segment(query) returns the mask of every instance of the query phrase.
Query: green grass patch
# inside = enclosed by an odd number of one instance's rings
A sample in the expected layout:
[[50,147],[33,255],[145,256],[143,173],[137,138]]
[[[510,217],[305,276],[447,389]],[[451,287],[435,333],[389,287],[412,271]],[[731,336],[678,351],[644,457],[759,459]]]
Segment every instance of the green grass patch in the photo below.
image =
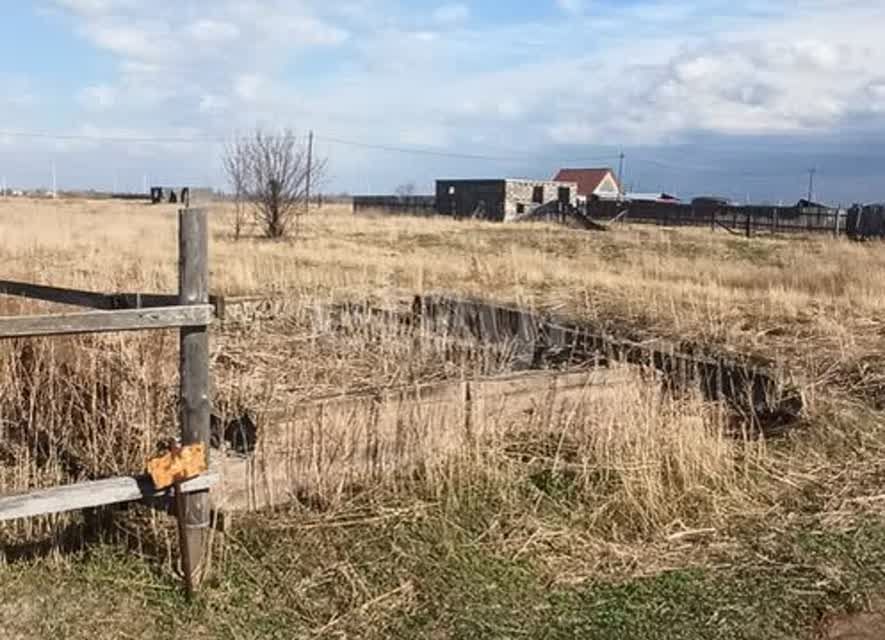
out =
[[539,569],[535,554],[514,554],[507,540],[516,534],[517,517],[466,510],[444,513],[428,509],[363,511],[333,520],[286,513],[249,518],[230,529],[214,575],[193,605],[186,604],[174,575],[157,569],[160,563],[126,554],[122,549],[107,546],[58,562],[17,563],[0,569],[0,619],[9,638],[139,638],[162,637],[216,638],[582,638],[613,639],[746,638],[811,639],[826,612],[859,610],[869,597],[885,588],[885,524],[873,520],[846,531],[830,531],[806,522],[786,531],[767,531],[761,522],[741,533],[740,543],[703,566],[688,567],[645,577],[598,581],[576,585],[560,584]]

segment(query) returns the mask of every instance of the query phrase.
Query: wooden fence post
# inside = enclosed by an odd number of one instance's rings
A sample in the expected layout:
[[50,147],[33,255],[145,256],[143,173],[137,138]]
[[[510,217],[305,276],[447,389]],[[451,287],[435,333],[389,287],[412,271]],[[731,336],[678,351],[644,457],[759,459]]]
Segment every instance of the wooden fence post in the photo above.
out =
[[[208,326],[181,328],[180,333],[180,414],[182,445],[203,443],[208,456],[210,435],[209,360]],[[184,209],[179,212],[179,304],[184,305],[208,304],[209,300],[208,235],[208,218],[206,209]],[[179,520],[182,568],[189,595],[199,582],[207,551],[204,547],[210,522],[210,508],[208,491],[185,495],[182,516]]]

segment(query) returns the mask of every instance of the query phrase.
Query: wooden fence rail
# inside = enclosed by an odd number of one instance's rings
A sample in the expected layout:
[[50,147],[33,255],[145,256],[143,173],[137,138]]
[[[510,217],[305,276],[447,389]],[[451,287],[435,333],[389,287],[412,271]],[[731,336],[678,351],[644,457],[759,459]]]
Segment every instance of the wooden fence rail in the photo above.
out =
[[[125,293],[105,293],[5,280],[0,280],[0,295],[5,295],[65,305],[101,310],[145,309],[178,305],[179,298],[178,294],[166,294],[137,292]],[[212,295],[208,302],[215,307],[216,315],[223,315],[218,312],[224,307],[225,297]],[[229,298],[230,302],[236,303],[237,298]]]
[[113,311],[96,311],[90,312],[48,315],[0,317],[0,338],[13,338],[70,335],[94,333],[143,331],[210,325],[214,314],[214,308],[210,305],[201,305],[181,306]]
[[[181,438],[184,445],[203,444],[208,456],[210,441],[210,395],[208,331],[216,309],[209,297],[208,241],[208,217],[205,209],[185,209],[179,212],[179,291],[178,296],[130,294],[107,294],[0,280],[0,295],[9,295],[90,308],[94,311],[51,315],[0,317],[0,339],[178,328],[180,332],[180,406]],[[0,521],[140,500],[156,495],[141,477],[122,477],[36,491],[14,496],[0,497]],[[217,480],[213,474],[205,474],[179,487],[180,495],[184,497],[178,518],[184,579],[190,594],[204,567],[206,532],[209,526],[209,487]]]
[[[56,514],[108,505],[167,497],[168,491],[157,491],[149,477],[144,476],[136,477],[120,477],[87,482],[30,492],[26,494],[0,497],[0,522],[18,519]],[[188,494],[207,490],[218,482],[219,476],[213,473],[208,473],[181,484],[182,493]]]
[[[148,293],[142,292],[114,293],[106,293],[5,280],[0,280],[0,296],[7,296],[104,311],[137,310],[147,309],[151,310],[177,306],[179,302],[179,294]],[[244,306],[253,305],[258,302],[269,300],[267,295],[238,296],[210,295],[209,300],[216,320],[224,320],[228,309]]]
[[105,294],[89,291],[49,286],[12,281],[0,280],[0,295],[21,297],[68,305],[88,308],[109,310],[113,309],[111,297]]

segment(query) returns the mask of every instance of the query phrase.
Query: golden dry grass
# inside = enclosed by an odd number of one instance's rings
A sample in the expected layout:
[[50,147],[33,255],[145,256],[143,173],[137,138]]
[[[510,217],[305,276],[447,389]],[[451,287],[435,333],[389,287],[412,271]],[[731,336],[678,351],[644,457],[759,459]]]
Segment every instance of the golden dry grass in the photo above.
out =
[[[234,244],[229,237],[226,212],[221,204],[213,210],[212,285],[217,292],[231,294],[283,292],[318,299],[325,297],[374,298],[434,289],[474,295],[564,313],[650,333],[697,339],[802,360],[810,345],[844,363],[879,354],[885,296],[885,253],[878,244],[858,244],[828,237],[743,240],[705,229],[622,227],[608,234],[578,231],[539,224],[508,226],[475,222],[389,217],[353,217],[347,207],[326,207],[305,220],[303,237],[278,244],[252,238]],[[0,200],[4,277],[107,290],[141,289],[173,291],[175,287],[175,207],[104,201],[48,201]]]
[[[780,589],[779,575],[803,574],[782,583],[792,613],[760,613],[753,630],[814,625],[806,600],[829,606],[828,592],[855,595],[879,589],[857,558],[879,557],[881,545],[858,534],[857,522],[882,516],[881,479],[885,473],[885,421],[881,413],[885,249],[823,237],[742,239],[703,229],[617,228],[605,234],[534,224],[512,226],[434,219],[355,217],[344,207],[327,207],[306,219],[302,237],[274,243],[253,236],[233,243],[224,206],[217,206],[212,217],[212,289],[219,294],[283,294],[290,302],[278,319],[212,329],[216,409],[230,418],[249,410],[259,421],[261,449],[282,436],[289,470],[316,476],[311,497],[288,512],[261,514],[227,530],[204,612],[166,626],[199,637],[260,637],[271,629],[288,638],[306,627],[305,637],[386,637],[385,626],[404,622],[398,637],[416,637],[409,627],[447,625],[436,601],[463,613],[465,628],[481,628],[486,616],[507,625],[529,610],[543,618],[578,586],[651,575],[661,594],[651,593],[652,620],[663,610],[692,622],[686,637],[703,637],[713,620],[724,636],[744,630],[766,588]],[[461,397],[421,404],[370,400],[364,410],[307,410],[299,404],[317,396],[385,390],[501,374],[510,367],[506,352],[483,345],[453,342],[355,316],[333,332],[324,311],[330,301],[368,300],[384,306],[425,291],[443,291],[543,309],[634,337],[662,337],[766,355],[797,376],[810,403],[802,427],[778,443],[725,438],[726,411],[692,394],[672,395],[647,377],[617,391],[616,401],[593,392],[545,397],[526,408],[507,398],[479,399],[467,422]],[[0,492],[138,470],[160,439],[175,433],[176,334],[162,333],[0,342]],[[103,291],[172,291],[176,290],[176,208],[109,201],[36,201],[0,200],[0,277]],[[61,630],[77,637],[153,636],[157,620],[136,613],[146,601],[151,610],[182,613],[171,595],[174,536],[155,515],[146,521],[115,518],[114,525],[136,550],[167,559],[160,578],[139,562],[99,556],[82,564],[46,563],[5,570],[22,584],[0,593],[0,620],[19,614],[9,633],[53,637]],[[29,541],[69,542],[77,517],[0,526],[0,549],[12,555]],[[564,609],[567,620],[600,610],[614,637],[623,637],[621,613],[645,602],[630,583],[620,596],[603,595]],[[696,566],[736,569],[686,597],[670,570]],[[0,315],[53,308],[0,297]],[[261,417],[283,404],[295,414],[283,430]],[[803,548],[807,539],[835,544],[822,558]],[[75,605],[57,610],[46,599],[69,599],[83,590]],[[125,619],[106,608],[114,600],[133,613]],[[707,602],[700,615],[685,598]],[[108,621],[98,626],[84,608]],[[735,606],[732,621],[718,620]]]
[[[583,523],[609,540],[726,523],[731,514],[768,508],[836,473],[847,441],[860,460],[871,461],[883,450],[876,416],[861,407],[878,398],[879,378],[873,358],[882,348],[880,316],[885,297],[885,254],[878,245],[858,245],[830,238],[775,238],[746,240],[700,229],[618,228],[603,234],[535,224],[513,226],[434,219],[352,216],[346,207],[327,207],[306,218],[302,236],[278,243],[252,237],[233,243],[223,204],[212,208],[212,289],[225,294],[281,293],[296,301],[295,309],[274,323],[218,331],[213,338],[218,407],[231,415],[338,391],[386,387],[501,372],[506,365],[477,346],[453,363],[443,345],[380,327],[334,336],[318,325],[312,310],[331,301],[369,299],[385,305],[417,292],[440,290],[548,310],[630,335],[667,337],[758,353],[782,363],[800,377],[811,403],[808,430],[791,450],[772,452],[762,445],[724,441],[719,410],[696,399],[674,403],[655,392],[626,397],[615,414],[559,416],[533,428],[526,444],[526,424],[495,424],[496,444],[455,456],[457,469],[489,470],[500,480],[513,470],[506,451],[559,435],[563,448],[530,460],[568,468],[571,483],[597,498]],[[5,343],[0,377],[6,429],[5,464],[0,464],[0,486],[19,489],[71,478],[136,470],[161,437],[174,433],[175,336],[164,334]],[[0,200],[0,277],[104,291],[174,291],[176,284],[176,208],[109,201]],[[436,498],[461,483],[446,467],[433,472]],[[867,486],[868,474],[852,467],[858,492]],[[26,307],[6,299],[0,308],[13,313]],[[852,497],[833,495],[833,510]]]

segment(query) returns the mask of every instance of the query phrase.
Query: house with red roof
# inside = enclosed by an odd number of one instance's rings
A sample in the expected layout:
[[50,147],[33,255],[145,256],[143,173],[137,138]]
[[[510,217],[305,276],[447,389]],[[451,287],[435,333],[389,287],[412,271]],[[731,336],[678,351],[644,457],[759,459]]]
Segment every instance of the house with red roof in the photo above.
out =
[[578,198],[582,200],[596,199],[618,199],[621,195],[621,189],[613,170],[609,168],[589,168],[571,169],[567,168],[559,171],[554,180],[558,182],[572,182],[578,185]]

